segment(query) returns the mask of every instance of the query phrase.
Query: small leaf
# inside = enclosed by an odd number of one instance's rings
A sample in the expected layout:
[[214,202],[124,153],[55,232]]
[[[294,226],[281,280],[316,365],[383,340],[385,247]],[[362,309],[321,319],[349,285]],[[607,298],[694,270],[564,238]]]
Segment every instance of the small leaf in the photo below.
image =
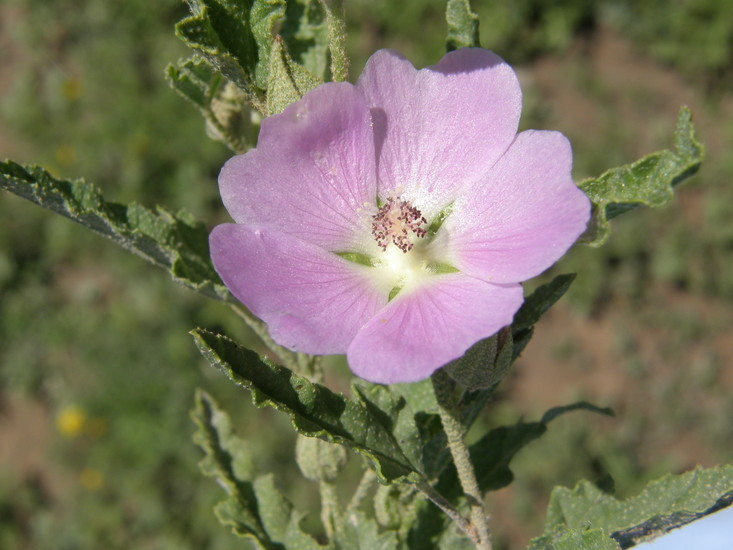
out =
[[224,143],[234,152],[240,154],[248,150],[247,135],[254,133],[251,112],[247,106],[245,94],[213,68],[204,58],[195,56],[187,60],[179,62],[177,66],[169,65],[166,70],[166,76],[172,88],[199,109],[207,124],[207,133],[211,138]]
[[208,296],[221,300],[233,300],[214,269],[209,256],[208,231],[204,225],[195,221],[186,213],[173,214],[160,207],[155,212],[136,204],[126,205],[105,201],[97,188],[81,179],[70,181],[55,178],[38,166],[22,166],[11,161],[0,162],[0,189],[4,189],[77,222],[112,240],[156,265],[167,269],[176,281]]
[[529,296],[525,299],[523,304],[515,316],[512,325],[513,339],[514,343],[513,354],[514,358],[518,357],[531,338],[534,324],[566,293],[576,276],[575,274],[564,274],[556,276],[552,281],[539,287]]
[[593,215],[586,232],[580,240],[596,247],[604,243],[610,232],[608,220],[639,205],[644,205],[656,208],[664,206],[672,199],[674,187],[697,172],[704,158],[704,146],[698,142],[689,109],[683,106],[679,112],[674,140],[675,150],[666,149],[649,155],[631,164],[612,169],[596,178],[590,178],[580,182],[579,186],[586,194],[593,204]]
[[344,519],[344,524],[335,534],[337,548],[345,550],[359,549],[360,550],[397,550],[404,548],[400,543],[397,533],[393,530],[386,530],[380,533],[377,523],[373,518],[369,518],[362,512],[357,510]]
[[545,528],[545,534],[540,540],[561,540],[568,530],[589,528],[602,529],[623,548],[628,548],[648,539],[652,538],[719,510],[733,503],[733,464],[707,469],[699,468],[681,475],[668,475],[656,481],[651,482],[640,495],[624,500],[619,500],[603,492],[590,482],[583,481],[573,489],[558,487],[552,492]]
[[306,69],[293,61],[286,49],[280,37],[276,37],[271,50],[269,75],[267,91],[267,115],[277,114],[283,110],[289,105],[299,100],[308,91],[324,82],[312,74]]
[[471,9],[469,0],[448,0],[446,11],[446,19],[448,27],[446,45],[447,51],[468,47],[479,47],[479,18]]
[[274,38],[274,27],[284,15],[286,3],[282,0],[189,0],[189,5],[193,14],[176,24],[176,33],[185,43],[206,58],[214,67],[246,93],[249,101],[260,111],[264,113],[264,92],[267,90],[270,52]]
[[253,403],[259,407],[270,406],[289,415],[295,430],[302,435],[319,438],[346,446],[368,458],[374,466],[378,476],[383,483],[411,480],[420,473],[405,455],[394,436],[384,424],[384,418],[376,416],[372,409],[301,377],[286,368],[264,362],[253,352],[239,346],[228,338],[198,329],[192,332],[199,350],[210,363],[220,369],[233,381],[251,391]]
[[329,42],[328,35],[329,31],[325,12],[316,0],[292,0],[287,3],[287,7],[284,19],[278,32],[287,46],[289,52],[293,59],[313,75],[322,80],[326,78],[328,65],[327,61]]

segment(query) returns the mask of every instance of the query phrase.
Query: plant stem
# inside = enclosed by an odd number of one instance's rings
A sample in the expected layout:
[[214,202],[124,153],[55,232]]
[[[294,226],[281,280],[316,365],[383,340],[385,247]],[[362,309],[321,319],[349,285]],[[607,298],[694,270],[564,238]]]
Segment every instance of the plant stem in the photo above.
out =
[[366,497],[368,493],[372,488],[376,479],[376,473],[367,466],[365,466],[365,471],[346,509],[346,515],[348,516],[358,508]]
[[340,507],[336,490],[334,484],[328,481],[319,481],[319,489],[321,500],[321,520],[325,529],[326,535],[331,542],[333,542],[337,526],[341,524],[340,511]]
[[464,518],[449,502],[426,481],[422,480],[415,485],[420,491],[449,517],[477,546],[480,542],[478,534],[476,530],[469,521]]
[[492,550],[488,520],[483,504],[483,499],[465,441],[465,430],[460,420],[455,382],[441,368],[431,378],[441,419],[448,443],[463,491],[468,501],[470,513],[470,527],[477,537],[473,540],[479,550]]

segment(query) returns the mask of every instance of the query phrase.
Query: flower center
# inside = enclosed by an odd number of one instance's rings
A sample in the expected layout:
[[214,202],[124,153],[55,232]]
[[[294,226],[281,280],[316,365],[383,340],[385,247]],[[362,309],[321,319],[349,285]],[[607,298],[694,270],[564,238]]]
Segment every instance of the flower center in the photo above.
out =
[[385,252],[389,244],[393,244],[404,253],[409,252],[414,247],[413,237],[422,238],[426,236],[426,231],[422,226],[427,223],[421,212],[408,202],[401,199],[389,198],[372,218],[372,233],[379,247]]

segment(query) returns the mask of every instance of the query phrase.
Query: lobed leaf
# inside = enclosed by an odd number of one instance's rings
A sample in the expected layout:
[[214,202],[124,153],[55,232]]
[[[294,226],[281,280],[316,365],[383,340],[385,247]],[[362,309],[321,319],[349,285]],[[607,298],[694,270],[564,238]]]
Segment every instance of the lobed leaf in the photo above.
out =
[[234,382],[250,390],[254,404],[259,407],[270,406],[289,415],[296,432],[309,437],[316,437],[346,446],[368,458],[374,466],[378,476],[383,483],[414,480],[420,476],[418,465],[414,465],[400,446],[400,441],[391,430],[393,426],[389,417],[361,401],[353,401],[319,384],[315,384],[284,367],[265,362],[253,352],[238,345],[226,337],[198,329],[192,332],[199,350],[210,363],[221,370]]
[[300,526],[304,515],[295,511],[292,504],[276,488],[272,474],[255,477],[252,459],[245,441],[232,433],[231,422],[227,414],[221,410],[213,399],[203,391],[196,390],[195,407],[191,414],[197,428],[193,439],[203,450],[205,455],[199,465],[204,474],[215,479],[227,492],[228,498],[217,505],[215,511],[221,523],[230,527],[234,533],[253,540],[259,548],[269,549],[286,548],[297,550],[317,550],[322,548],[313,538],[302,530]]
[[208,232],[204,224],[194,221],[185,211],[174,214],[160,207],[154,212],[136,203],[128,205],[105,201],[97,188],[81,179],[69,181],[54,178],[45,170],[37,166],[22,166],[11,161],[0,162],[0,187],[39,205],[71,219],[110,239],[154,264],[167,269],[176,281],[210,297],[226,301],[232,299],[227,289],[221,282],[210,260],[208,242]]
[[664,206],[672,199],[674,187],[697,172],[704,158],[704,146],[698,142],[688,107],[682,107],[679,112],[674,138],[674,150],[668,149],[653,153],[630,164],[612,169],[595,178],[591,178],[581,181],[578,185],[586,194],[593,204],[592,218],[585,234],[581,237],[581,241],[596,247],[604,243],[610,232],[609,220],[622,213],[641,205],[657,208]]
[[[621,548],[628,548],[648,539],[655,537],[719,510],[733,503],[733,464],[707,469],[699,468],[680,475],[668,475],[649,484],[641,494],[625,500],[619,500],[603,492],[594,485],[586,481],[581,482],[573,489],[558,487],[553,492],[550,500],[544,535],[532,541],[531,549],[558,548],[555,544],[571,531],[591,528],[601,530]],[[567,548],[585,548],[581,546],[567,546]]]
[[469,0],[448,0],[446,9],[447,33],[446,47],[447,51],[468,47],[479,47],[479,18],[471,9]]
[[259,110],[263,110],[264,98],[268,80],[270,51],[274,37],[274,27],[284,14],[286,5],[285,0],[188,0],[192,15],[180,21],[176,26],[176,34],[190,47],[207,59],[209,63],[246,93],[249,99]]
[[226,144],[233,152],[241,154],[248,149],[246,134],[253,134],[250,109],[244,105],[247,97],[217,71],[202,57],[194,56],[186,60],[179,61],[177,65],[169,65],[166,69],[166,77],[171,87],[196,107],[204,117],[207,123],[207,132],[210,137]]

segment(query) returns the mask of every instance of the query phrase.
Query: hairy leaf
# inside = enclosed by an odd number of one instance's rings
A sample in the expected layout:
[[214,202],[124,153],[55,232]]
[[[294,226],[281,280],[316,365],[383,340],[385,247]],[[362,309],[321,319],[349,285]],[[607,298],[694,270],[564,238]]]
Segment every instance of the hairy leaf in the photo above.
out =
[[312,75],[319,79],[324,80],[327,75],[327,57],[329,44],[328,25],[324,11],[317,0],[292,0],[287,3],[286,13],[279,31],[291,57]]
[[220,72],[244,91],[255,107],[262,111],[264,106],[264,93],[267,89],[270,51],[274,37],[274,27],[284,14],[286,4],[284,0],[188,0],[192,15],[180,21],[176,26],[176,33],[187,45],[201,54]]
[[[610,409],[600,408],[586,402],[580,402],[566,406],[552,408],[545,413],[540,421],[528,423],[521,422],[511,426],[504,426],[493,429],[469,448],[471,460],[474,465],[477,481],[482,492],[497,490],[510,484],[513,479],[513,474],[509,467],[510,462],[521,449],[545,433],[550,422],[562,414],[576,410],[586,410],[611,416]],[[420,508],[415,524],[410,533],[410,543],[415,547],[432,547],[445,528],[448,520],[437,508],[427,503]],[[435,487],[437,491],[453,503],[457,503],[462,495],[455,467],[451,463],[442,473]]]
[[593,215],[586,233],[581,237],[581,241],[597,247],[604,243],[610,232],[608,220],[639,205],[644,205],[656,208],[664,206],[672,199],[674,187],[697,172],[704,158],[704,146],[698,142],[689,109],[683,106],[679,113],[674,138],[674,150],[668,149],[653,153],[630,164],[612,169],[595,178],[590,178],[580,182],[579,187],[586,193],[593,205]]
[[322,83],[322,81],[300,65],[294,62],[284,47],[281,39],[277,37],[273,45],[270,58],[270,67],[267,94],[267,115],[277,114],[283,110],[292,103],[299,100],[306,92]]
[[515,315],[512,325],[513,341],[513,358],[518,357],[532,337],[533,327],[546,312],[566,293],[576,276],[575,274],[562,274],[557,276],[551,281],[539,287],[525,299],[520,309]]
[[203,391],[197,390],[194,410],[190,413],[197,427],[194,440],[206,453],[199,466],[204,474],[215,479],[227,492],[228,498],[217,505],[215,511],[220,521],[238,535],[252,539],[260,548],[269,549],[287,548],[291,549],[316,550],[322,548],[311,536],[302,531],[300,524],[304,516],[294,510],[293,506],[276,488],[272,474],[255,477],[253,463],[246,442],[232,433],[231,422],[227,414],[221,410],[213,399]]
[[245,105],[246,97],[241,91],[217,71],[203,58],[195,56],[175,65],[169,65],[166,70],[166,76],[172,88],[199,109],[207,124],[207,132],[209,136],[227,145],[234,152],[240,154],[248,150],[246,134],[253,133],[250,109]]
[[457,49],[467,47],[479,47],[479,19],[477,15],[472,12],[469,0],[448,0],[446,11],[446,19],[448,27],[446,45],[447,52]]
[[569,530],[590,528],[601,529],[622,548],[628,548],[719,510],[733,503],[733,465],[705,469],[699,468],[681,475],[668,475],[649,484],[640,495],[624,500],[619,500],[603,492],[590,482],[583,481],[573,489],[558,487],[553,491],[548,510],[544,535],[534,541],[532,548],[556,548],[551,544],[562,539]]
[[363,403],[354,401],[299,376],[288,369],[265,362],[253,352],[239,346],[228,338],[201,330],[192,331],[199,350],[210,363],[220,369],[233,381],[251,391],[253,403],[259,407],[270,406],[289,415],[295,430],[302,435],[319,438],[346,446],[368,458],[374,466],[381,481],[385,483],[414,479],[419,475],[417,466],[413,465],[401,448],[398,438],[391,431],[391,420]]
[[159,207],[155,212],[137,204],[126,205],[105,201],[97,188],[81,179],[71,181],[56,179],[39,166],[22,166],[11,161],[0,162],[0,187],[88,227],[155,264],[168,270],[176,281],[211,297],[222,300],[232,299],[214,269],[209,256],[208,232],[204,225],[195,221],[185,212],[173,214]]

